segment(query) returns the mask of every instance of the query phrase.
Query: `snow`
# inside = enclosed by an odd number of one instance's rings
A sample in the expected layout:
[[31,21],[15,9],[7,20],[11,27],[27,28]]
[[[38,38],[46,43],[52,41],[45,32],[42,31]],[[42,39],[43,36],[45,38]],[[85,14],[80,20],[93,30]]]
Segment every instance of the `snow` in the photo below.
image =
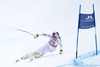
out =
[[[84,0],[43,0],[4,0],[0,1],[0,67],[43,67],[100,67],[100,59],[99,61],[100,55],[99,56],[100,50],[100,31],[99,33],[100,25],[99,21],[100,11],[99,6],[100,6],[99,2],[100,2],[99,0],[88,0],[90,1]],[[55,31],[58,31],[60,34],[62,38],[63,47],[64,53],[61,55],[57,54],[59,53],[59,46],[56,51],[52,53],[48,53],[42,57],[38,59],[36,59],[31,62],[28,61],[30,60],[25,60],[18,62],[20,63],[15,63],[15,60],[19,58],[28,53],[32,52],[36,50],[40,47],[44,45],[48,40],[48,38],[44,37],[40,37],[35,39],[30,35],[26,33],[19,31],[16,29],[21,29],[25,30],[34,34],[41,33],[47,33],[49,34]],[[76,43],[77,31],[78,19],[79,11],[79,7],[80,3],[82,6],[82,12],[87,13],[92,13],[92,5],[93,3],[95,8],[96,26],[97,39],[98,49],[98,55],[95,55],[95,49],[94,32],[94,28],[89,29],[85,30],[80,30],[79,43],[79,50],[78,59],[75,59]]]

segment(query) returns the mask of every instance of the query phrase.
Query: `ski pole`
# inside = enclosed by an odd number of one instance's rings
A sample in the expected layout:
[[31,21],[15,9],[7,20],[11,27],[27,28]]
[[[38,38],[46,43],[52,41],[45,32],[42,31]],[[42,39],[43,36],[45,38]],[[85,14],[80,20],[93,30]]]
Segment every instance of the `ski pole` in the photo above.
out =
[[27,31],[20,29],[16,29],[18,30],[29,34],[30,35],[35,36],[33,34]]

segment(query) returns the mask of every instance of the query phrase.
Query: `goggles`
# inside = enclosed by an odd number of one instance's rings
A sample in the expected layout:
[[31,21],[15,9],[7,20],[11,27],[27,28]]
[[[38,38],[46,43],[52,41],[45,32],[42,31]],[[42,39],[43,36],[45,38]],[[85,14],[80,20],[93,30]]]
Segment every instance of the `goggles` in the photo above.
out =
[[56,36],[52,36],[54,38],[58,38]]

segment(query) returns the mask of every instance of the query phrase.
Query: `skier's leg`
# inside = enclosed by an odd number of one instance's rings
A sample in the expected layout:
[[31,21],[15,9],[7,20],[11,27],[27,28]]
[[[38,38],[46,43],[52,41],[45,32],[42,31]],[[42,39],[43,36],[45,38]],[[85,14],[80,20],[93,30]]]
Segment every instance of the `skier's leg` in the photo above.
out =
[[37,51],[34,52],[35,56],[35,58],[39,58],[48,52],[48,44],[45,45],[37,50]]
[[39,58],[48,52],[52,52],[56,50],[57,49],[47,44],[45,46],[41,48],[36,52],[33,54],[35,54],[35,58]]
[[23,60],[28,59],[30,56],[30,54],[26,54],[26,55],[20,58]]
[[44,55],[41,51],[40,53],[35,53],[35,58],[39,58]]
[[31,53],[30,58],[29,56],[30,62],[34,60],[35,58],[35,53],[33,53],[35,52]]

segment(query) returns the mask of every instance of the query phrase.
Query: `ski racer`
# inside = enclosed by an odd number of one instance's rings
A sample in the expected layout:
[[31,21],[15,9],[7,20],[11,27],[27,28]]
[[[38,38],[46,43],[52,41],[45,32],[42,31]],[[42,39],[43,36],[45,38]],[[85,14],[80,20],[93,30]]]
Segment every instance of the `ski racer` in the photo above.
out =
[[60,47],[59,52],[59,54],[62,54],[63,52],[63,48],[61,38],[58,32],[54,32],[50,35],[51,34],[35,34],[34,38],[38,38],[40,36],[46,36],[50,38],[50,39],[45,45],[41,47],[37,50],[32,53],[28,54],[27,54],[24,56],[16,60],[16,62],[20,61],[21,60],[28,59],[29,57],[30,61],[34,60],[34,58],[39,58],[44,55],[48,52],[54,52],[59,44]]

